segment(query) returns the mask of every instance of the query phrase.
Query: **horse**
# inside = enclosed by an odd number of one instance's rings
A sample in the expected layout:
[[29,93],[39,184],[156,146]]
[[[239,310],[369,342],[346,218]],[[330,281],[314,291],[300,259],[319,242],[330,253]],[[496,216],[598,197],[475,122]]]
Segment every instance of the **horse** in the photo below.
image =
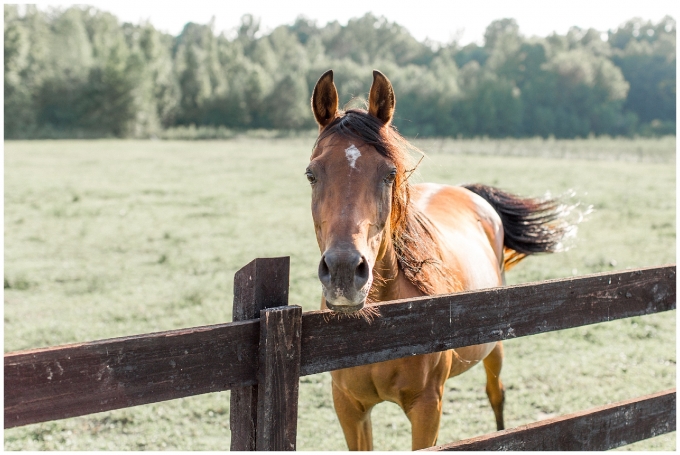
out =
[[[380,71],[374,71],[367,109],[339,110],[333,71],[329,70],[320,77],[313,90],[311,108],[320,129],[305,173],[312,189],[311,208],[316,236],[321,255],[318,271],[323,293],[321,307],[342,315],[349,315],[368,310],[376,302],[494,287],[505,285],[505,271],[530,254],[559,251],[562,239],[572,227],[564,220],[560,204],[554,199],[523,198],[490,186],[479,184],[456,186],[431,183],[411,184],[408,179],[413,170],[410,159],[415,149],[391,125],[396,101],[392,83]],[[501,341],[332,371],[332,393],[335,410],[350,450],[372,450],[371,409],[380,402],[391,401],[400,406],[411,423],[413,450],[435,446],[439,432],[445,381],[468,370],[481,361],[486,371],[486,392],[499,430],[504,429],[503,407],[506,394],[500,376],[504,355]]]

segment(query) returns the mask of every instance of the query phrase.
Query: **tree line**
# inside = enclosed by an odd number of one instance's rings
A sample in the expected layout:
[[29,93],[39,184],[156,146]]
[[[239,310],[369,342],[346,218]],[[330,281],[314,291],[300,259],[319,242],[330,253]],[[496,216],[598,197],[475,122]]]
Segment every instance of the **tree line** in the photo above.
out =
[[177,37],[162,33],[148,23],[121,23],[115,16],[92,7],[79,6],[42,11],[30,6],[4,5],[4,138],[69,137],[149,137],[174,126],[223,126],[237,130],[255,128],[297,130],[315,127],[309,107],[310,90],[322,72],[332,67],[342,104],[361,105],[357,98],[365,98],[372,79],[372,69],[378,68],[392,80],[398,101],[394,124],[406,136],[518,137],[531,136],[566,138],[600,135],[675,134],[676,110],[676,23],[669,15],[657,23],[635,19],[607,32],[574,27],[564,35],[524,37],[514,19],[495,20],[486,29],[483,45],[436,44],[415,40],[404,27],[368,13],[343,25],[335,21],[322,26],[303,17],[262,34],[258,20],[249,14],[243,17],[237,30],[230,34],[216,34],[213,22],[206,24],[188,23]]

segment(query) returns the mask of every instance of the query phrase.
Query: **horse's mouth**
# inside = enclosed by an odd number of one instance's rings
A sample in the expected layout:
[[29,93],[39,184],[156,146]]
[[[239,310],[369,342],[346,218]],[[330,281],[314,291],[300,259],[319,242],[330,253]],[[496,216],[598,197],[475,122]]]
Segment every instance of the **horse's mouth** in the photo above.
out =
[[335,299],[331,302],[327,297],[326,300],[326,305],[328,309],[335,312],[348,314],[357,312],[364,308],[366,299],[365,297],[358,303],[349,300],[343,296]]

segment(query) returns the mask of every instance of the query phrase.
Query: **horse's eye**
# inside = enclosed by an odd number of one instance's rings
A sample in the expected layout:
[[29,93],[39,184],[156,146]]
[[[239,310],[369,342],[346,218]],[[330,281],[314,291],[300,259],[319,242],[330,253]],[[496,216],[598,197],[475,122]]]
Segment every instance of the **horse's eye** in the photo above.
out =
[[316,178],[313,173],[309,170],[306,170],[305,174],[310,184],[312,184],[316,183]]
[[393,183],[396,177],[397,172],[396,170],[392,170],[384,179],[384,182],[388,184],[389,184]]

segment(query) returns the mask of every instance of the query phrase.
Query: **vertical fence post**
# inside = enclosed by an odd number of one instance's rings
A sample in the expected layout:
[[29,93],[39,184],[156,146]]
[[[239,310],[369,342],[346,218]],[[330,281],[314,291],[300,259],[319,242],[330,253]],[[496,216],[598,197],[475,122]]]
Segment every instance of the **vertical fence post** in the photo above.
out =
[[301,306],[290,306],[262,310],[260,320],[260,345],[258,376],[258,411],[256,447],[258,451],[295,451],[296,444],[300,363],[302,310]]
[[[268,308],[286,306],[288,302],[290,257],[281,257],[277,258],[257,258],[236,272],[234,279],[233,321],[240,321],[259,318],[261,310]],[[258,390],[258,385],[245,387],[236,387],[231,390],[230,413],[231,451],[256,451],[256,445]]]

